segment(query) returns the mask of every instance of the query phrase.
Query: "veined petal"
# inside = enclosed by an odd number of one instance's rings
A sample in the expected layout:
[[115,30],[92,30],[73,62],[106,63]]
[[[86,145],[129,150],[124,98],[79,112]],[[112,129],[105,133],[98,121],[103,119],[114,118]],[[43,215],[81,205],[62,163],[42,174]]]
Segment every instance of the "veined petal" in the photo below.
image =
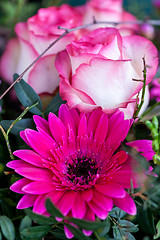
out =
[[63,141],[63,137],[64,138],[66,139],[68,136],[67,131],[64,125],[60,119],[55,115],[52,113],[50,113],[48,118],[49,122],[49,126],[53,137],[58,144],[60,143],[60,145]]
[[26,194],[20,199],[20,200],[17,205],[17,208],[20,209],[28,208],[33,206],[35,201],[37,197],[36,195]]
[[53,175],[53,174],[50,170],[46,169],[44,169],[36,167],[26,165],[25,167],[25,165],[23,166],[18,168],[14,171],[16,172],[24,177],[25,177],[31,180],[38,181],[52,181]]
[[37,115],[34,115],[33,118],[37,128],[40,129],[41,129],[47,133],[49,135],[51,135],[51,132],[50,131],[48,122],[43,118]]
[[73,217],[78,218],[84,218],[84,217],[86,213],[86,206],[85,201],[82,196],[81,192],[77,192],[76,195],[75,200],[73,204],[72,211]]
[[20,158],[26,162],[38,167],[43,167],[43,163],[45,162],[42,161],[42,157],[32,150],[24,149],[20,150],[18,150],[13,152],[15,156],[19,157]]
[[93,196],[92,200],[100,207],[107,211],[107,212],[111,211],[111,210],[113,207],[113,202],[112,198],[108,197],[105,195],[101,193],[94,190],[93,192]]
[[22,194],[26,193],[22,190],[23,187],[31,182],[29,179],[23,178],[13,183],[10,188],[11,190],[18,193]]
[[57,203],[58,208],[60,209],[62,213],[66,216],[72,208],[76,197],[76,192],[75,192],[71,190],[72,191],[66,191],[62,197]]
[[95,184],[95,189],[99,192],[104,194],[109,197],[124,198],[126,194],[125,190],[123,188],[120,184],[116,183],[108,182],[105,184]]
[[121,198],[114,198],[113,201],[115,205],[124,211],[131,215],[135,215],[137,211],[136,206],[133,200],[127,192],[125,197],[120,199]]
[[25,132],[27,139],[34,150],[42,156],[42,157],[47,158],[49,157],[52,158],[51,150],[54,149],[55,143],[53,139],[45,134],[44,133],[35,131],[30,129],[31,130],[26,129]]
[[51,183],[48,181],[38,181],[36,182],[32,182],[26,185],[22,188],[23,191],[30,194],[42,194],[50,192],[54,190],[55,188],[52,183]]
[[91,201],[87,203],[90,208],[94,212],[96,216],[100,218],[101,220],[105,220],[107,218],[108,214],[108,212],[102,208],[97,205],[97,204],[92,201]]

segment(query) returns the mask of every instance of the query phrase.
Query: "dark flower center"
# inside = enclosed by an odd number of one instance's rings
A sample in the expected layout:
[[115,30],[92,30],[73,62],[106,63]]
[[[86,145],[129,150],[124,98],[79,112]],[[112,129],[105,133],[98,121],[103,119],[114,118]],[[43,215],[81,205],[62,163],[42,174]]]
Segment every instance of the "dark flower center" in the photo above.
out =
[[81,185],[89,184],[92,180],[93,179],[94,179],[98,172],[98,166],[96,162],[93,159],[89,158],[84,158],[84,156],[81,160],[81,158],[77,158],[73,160],[73,162],[68,164],[67,167],[67,174],[68,180],[75,184],[79,184],[78,183]]

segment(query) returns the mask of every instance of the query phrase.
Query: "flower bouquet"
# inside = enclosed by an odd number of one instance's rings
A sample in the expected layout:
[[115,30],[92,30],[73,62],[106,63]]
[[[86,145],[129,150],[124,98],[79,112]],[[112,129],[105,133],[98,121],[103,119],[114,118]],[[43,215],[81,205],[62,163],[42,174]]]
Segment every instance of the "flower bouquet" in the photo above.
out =
[[[89,239],[98,240],[113,239],[117,240],[152,239],[160,239],[160,144],[159,121],[160,85],[158,63],[159,37],[159,9],[156,1],[152,3],[152,7],[154,19],[148,18],[140,20],[134,15],[127,11],[127,3],[124,9],[122,0],[90,0],[79,6],[72,6],[66,3],[62,3],[58,6],[52,5],[26,3],[22,0],[8,5],[13,7],[13,15],[12,19],[16,29],[13,34],[7,24],[2,29],[8,37],[7,42],[4,34],[0,35],[1,43],[0,74],[1,78],[0,93],[0,177],[1,181],[0,196],[0,239],[14,240],[41,239],[76,239],[85,240]],[[35,9],[38,5],[38,11],[23,21],[19,21],[24,18],[17,14],[17,8],[22,15],[23,9]],[[2,7],[5,8],[8,4],[3,2]]]

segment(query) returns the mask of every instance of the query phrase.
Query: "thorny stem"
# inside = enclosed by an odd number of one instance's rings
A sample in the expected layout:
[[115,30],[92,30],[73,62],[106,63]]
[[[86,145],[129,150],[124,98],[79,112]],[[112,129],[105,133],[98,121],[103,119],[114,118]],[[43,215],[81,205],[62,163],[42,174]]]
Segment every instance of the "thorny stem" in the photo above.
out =
[[63,34],[62,34],[46,48],[31,64],[22,72],[19,76],[7,89],[0,97],[0,100],[5,96],[12,87],[22,79],[24,75],[39,59],[54,45],[61,39],[68,34],[77,30],[84,29],[82,28],[87,28],[93,25],[100,24],[112,25],[114,26],[126,24],[136,24],[141,25],[145,23],[148,24],[158,26],[160,25],[160,20],[142,20],[128,21],[114,22],[100,21],[96,21],[96,20],[93,16],[93,22],[85,25],[82,25],[78,27],[72,28],[71,29],[63,28],[59,26],[58,29],[61,29],[65,31]]
[[113,218],[109,215],[108,214],[109,219],[116,225],[120,228],[122,228],[124,227],[120,225],[115,219],[116,218]]
[[7,133],[7,137],[12,128],[17,122],[21,120],[24,115],[32,108],[36,106],[38,103],[37,101],[36,103],[31,106],[26,108],[20,115],[20,116],[17,117],[13,122],[8,129],[6,135]]
[[0,128],[5,139],[6,143],[10,156],[11,159],[14,160],[14,155],[13,157],[12,151],[10,145],[8,136],[1,125],[0,124]]
[[[147,69],[145,59],[145,57],[142,58],[144,66],[143,73],[143,81],[142,95],[140,105],[139,103],[138,108],[135,114],[134,113],[134,117],[135,119],[138,115],[141,109],[144,102],[145,91],[146,83],[146,73]],[[142,80],[136,80],[138,81],[142,81]],[[135,81],[135,79],[132,80]]]
[[19,118],[15,118],[17,119],[13,121],[13,122],[8,129],[6,133],[5,131],[1,125],[0,126],[1,131],[5,139],[6,143],[10,156],[11,159],[14,160],[14,156],[13,156],[9,141],[9,136],[8,138],[9,133],[14,125],[19,121],[20,121],[25,114],[33,107],[34,107],[39,103],[37,102],[31,106],[26,108],[20,115],[20,116],[17,117]]

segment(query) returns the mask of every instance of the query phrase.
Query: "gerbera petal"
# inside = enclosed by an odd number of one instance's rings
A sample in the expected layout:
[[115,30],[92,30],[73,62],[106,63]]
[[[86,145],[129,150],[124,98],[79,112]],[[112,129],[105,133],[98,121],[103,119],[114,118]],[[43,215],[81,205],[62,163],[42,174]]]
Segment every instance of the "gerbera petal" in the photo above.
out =
[[78,134],[79,137],[85,137],[87,133],[87,120],[85,114],[83,114],[81,118],[79,123]]
[[94,138],[95,139],[100,143],[102,143],[105,139],[107,134],[108,128],[108,116],[105,114],[104,113],[101,117],[97,126]]
[[147,160],[152,160],[153,157],[155,153],[153,150],[152,145],[152,141],[150,140],[138,140],[134,141],[127,143],[127,145],[132,147],[138,151],[141,155],[147,158]]
[[86,210],[86,205],[81,193],[82,192],[77,192],[76,195],[75,200],[73,205],[72,210],[73,217],[78,218],[83,218],[85,216]]
[[40,129],[41,129],[47,133],[49,136],[51,134],[50,131],[48,122],[43,118],[37,115],[34,115],[33,118],[37,128]]
[[42,194],[40,195],[36,198],[36,199],[34,203],[33,210],[33,212],[40,214],[44,213],[46,210],[45,206],[46,196],[45,198],[46,194]]
[[50,192],[54,190],[55,188],[52,183],[51,183],[48,181],[38,181],[36,182],[32,182],[26,185],[22,188],[23,191],[30,194],[42,194]]
[[92,189],[88,188],[90,189],[86,189],[81,192],[82,198],[86,201],[90,201],[92,199],[93,193]]
[[102,115],[102,111],[100,107],[98,108],[91,112],[91,113],[88,120],[88,134],[89,136],[91,132],[94,133],[95,133],[98,123]]
[[43,163],[45,162],[42,161],[42,157],[35,152],[31,150],[25,149],[21,149],[23,150],[18,150],[13,152],[14,155],[31,164],[35,166],[42,167],[43,167]]
[[123,198],[125,197],[126,193],[122,186],[120,184],[116,183],[109,182],[105,184],[95,184],[95,189],[99,192],[104,194],[110,197],[114,197]]
[[26,185],[29,184],[31,181],[25,178],[23,178],[19,180],[12,184],[10,188],[11,190],[18,193],[22,194],[26,193],[21,189]]
[[67,215],[72,208],[75,200],[76,194],[76,192],[72,191],[66,191],[62,197],[57,203],[58,208],[59,208],[64,215]]
[[74,235],[72,233],[64,224],[64,229],[66,237],[69,239],[73,238]]
[[36,131],[29,129],[31,130],[26,129],[25,132],[27,139],[34,150],[42,156],[42,157],[47,158],[52,158],[51,150],[54,149],[55,143],[53,139],[48,135],[48,138],[45,133],[40,132],[36,132]]
[[17,205],[17,208],[20,209],[28,208],[33,206],[36,198],[37,196],[36,195],[26,194],[20,199],[20,200]]
[[25,167],[25,165],[20,167],[15,170],[15,172],[16,172],[24,177],[25,177],[31,180],[38,181],[51,181],[53,177],[53,173],[49,170],[48,169],[44,169],[36,167],[32,167],[32,165],[28,166],[28,163]]
[[112,198],[110,198],[99,192],[95,191],[93,191],[93,196],[92,200],[99,206],[104,209],[108,212],[109,210],[110,212],[113,207],[113,202]]
[[72,128],[73,131],[75,135],[76,133],[76,131],[73,119],[72,120],[72,115],[71,115],[69,110],[65,104],[62,104],[59,110],[58,115],[58,116],[61,120],[68,131],[68,134]]
[[102,208],[97,205],[97,204],[92,201],[91,201],[87,203],[88,205],[96,215],[98,217],[102,220],[105,220],[107,218],[108,214],[108,212]]
[[136,206],[133,200],[127,192],[125,197],[120,199],[121,198],[114,198],[113,201],[115,205],[121,209],[129,214],[134,215],[135,215],[137,211]]
[[63,123],[62,122],[55,114],[51,113],[50,113],[48,118],[49,122],[49,126],[53,137],[58,144],[63,142],[63,137],[65,140],[68,136],[67,131]]

